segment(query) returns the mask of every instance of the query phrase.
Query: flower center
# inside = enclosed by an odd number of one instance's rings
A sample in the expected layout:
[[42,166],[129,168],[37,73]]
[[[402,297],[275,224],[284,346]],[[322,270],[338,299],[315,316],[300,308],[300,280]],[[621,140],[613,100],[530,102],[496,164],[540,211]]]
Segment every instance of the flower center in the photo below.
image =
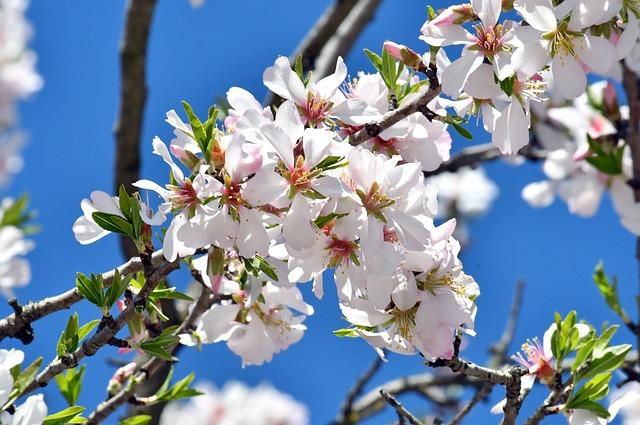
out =
[[382,217],[381,210],[392,205],[395,201],[387,196],[382,190],[380,186],[377,182],[374,182],[367,193],[361,190],[356,191],[361,200],[363,205],[369,214],[372,214],[384,221],[384,217]]
[[193,208],[200,203],[197,193],[190,180],[185,180],[183,186],[167,185],[168,189],[173,193],[169,197],[173,210],[179,210],[185,208]]
[[372,139],[374,144],[374,149],[373,147],[374,152],[384,152],[391,156],[391,155],[395,155],[398,153],[395,146],[399,140],[395,138],[391,138],[387,141],[379,136],[377,136]]
[[342,264],[345,265],[351,262],[359,266],[359,262],[357,256],[358,244],[353,241],[343,240],[339,239],[334,236],[326,249],[329,250],[330,255],[329,266],[332,268]]
[[551,57],[555,57],[557,54],[568,55],[575,57],[577,56],[573,44],[573,40],[577,37],[582,37],[582,33],[570,31],[566,22],[562,22],[555,31],[543,34],[543,39],[550,40],[550,51]]
[[499,52],[502,48],[503,26],[499,24],[493,27],[485,27],[481,25],[476,25],[476,43],[486,56],[491,56]]
[[327,117],[332,105],[330,101],[321,97],[313,92],[309,91],[307,94],[307,100],[301,112],[302,112],[309,122],[316,124],[322,121]]
[[415,326],[415,317],[416,309],[412,308],[406,311],[403,311],[395,307],[392,312],[399,334],[404,338],[411,342],[412,342],[413,338],[413,333],[412,331]]

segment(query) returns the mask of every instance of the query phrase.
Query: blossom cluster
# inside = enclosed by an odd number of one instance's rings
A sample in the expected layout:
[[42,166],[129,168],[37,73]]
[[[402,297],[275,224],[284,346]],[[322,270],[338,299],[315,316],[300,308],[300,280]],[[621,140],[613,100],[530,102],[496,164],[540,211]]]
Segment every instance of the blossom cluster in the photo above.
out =
[[[168,146],[157,136],[152,149],[170,167],[168,182],[141,180],[133,184],[147,196],[95,192],[82,202],[83,214],[72,227],[80,243],[91,243],[113,231],[131,236],[141,253],[153,249],[153,228],[167,224],[161,240],[167,261],[195,257],[190,264],[212,292],[225,296],[202,317],[195,331],[180,338],[185,345],[224,342],[247,364],[261,364],[302,337],[305,319],[314,309],[303,300],[297,284],[312,281],[315,296],[323,297],[326,277],[335,284],[342,314],[350,326],[335,332],[339,335],[362,337],[382,355],[385,350],[406,354],[419,352],[428,359],[451,356],[454,334],[472,334],[479,286],[464,272],[459,258],[460,244],[453,235],[457,221],[438,222],[437,189],[423,177],[451,158],[451,129],[468,136],[461,123],[476,116],[502,154],[512,156],[529,144],[531,124],[539,128],[534,111],[546,109],[558,119],[557,97],[574,101],[585,123],[565,123],[576,147],[571,154],[552,152],[544,167],[558,180],[570,178],[569,184],[542,183],[525,189],[525,197],[538,204],[548,203],[548,188],[555,187],[575,211],[589,210],[592,194],[583,191],[603,183],[600,175],[574,161],[576,155],[601,172],[623,174],[624,143],[602,114],[585,108],[588,70],[618,79],[622,73],[615,60],[632,60],[639,32],[634,2],[609,1],[601,5],[579,0],[554,5],[550,0],[474,0],[469,4],[453,5],[437,14],[432,8],[419,37],[430,45],[423,57],[407,47],[387,41],[382,56],[367,52],[377,72],[348,79],[346,64],[338,57],[335,72],[319,80],[282,56],[263,72],[264,85],[283,100],[277,108],[265,107],[248,91],[234,86],[227,92],[228,109],[222,125],[218,126],[219,109],[212,108],[203,122],[185,102],[186,122],[173,110],[166,114],[175,136]],[[431,91],[430,101],[376,132],[372,130],[388,116],[422,99]],[[471,210],[484,210],[496,194],[487,182],[484,195]],[[444,48],[451,45],[463,45],[461,56],[451,62]],[[623,223],[629,227],[640,223],[631,212],[623,213]],[[610,179],[603,184],[620,184],[629,197],[632,190],[620,179]],[[159,196],[160,202],[143,202],[151,191]],[[456,199],[445,185],[440,199]],[[630,203],[636,209],[633,199],[621,198],[616,204]],[[606,92],[599,107],[607,108]],[[516,13],[501,15],[503,7]],[[518,15],[522,21],[503,18]]]
[[22,161],[19,151],[23,143],[23,135],[14,130],[17,121],[16,102],[27,97],[40,89],[43,81],[35,69],[36,59],[35,53],[27,47],[32,34],[32,29],[25,17],[25,10],[28,4],[28,0],[1,0],[0,5],[0,58],[0,185],[6,185],[10,176],[22,169]]
[[205,425],[305,425],[309,423],[308,413],[306,407],[295,400],[290,396],[280,392],[271,386],[264,384],[251,388],[239,382],[229,382],[221,389],[217,389],[206,381],[195,386],[203,395],[191,399],[188,403],[172,402],[164,409],[160,423],[162,425],[169,425],[185,421]]
[[[275,111],[264,107],[248,92],[234,86],[226,96],[231,107],[221,129],[214,126],[216,111],[202,124],[187,105],[188,122],[183,122],[175,111],[167,113],[167,122],[174,127],[174,138],[168,147],[156,136],[152,147],[170,168],[170,183],[163,185],[147,180],[137,181],[135,187],[159,194],[161,202],[153,208],[141,202],[140,213],[145,228],[169,222],[163,240],[164,257],[170,261],[208,251],[191,263],[212,291],[228,297],[203,315],[196,331],[181,340],[190,345],[226,341],[230,349],[242,357],[244,364],[261,364],[302,337],[305,317],[314,309],[303,301],[296,284],[312,281],[316,297],[324,296],[326,271],[331,269],[343,315],[352,327],[341,331],[361,336],[377,349],[411,354],[419,351],[428,358],[450,356],[454,332],[472,333],[478,285],[462,271],[458,243],[452,236],[455,220],[436,226],[437,201],[435,188],[424,181],[422,171],[436,168],[448,155],[450,140],[446,124],[415,114],[358,147],[349,143],[349,136],[389,110],[388,90],[379,74],[363,75],[345,84],[347,69],[340,57],[334,73],[318,81],[305,81],[283,56],[264,72],[264,84],[285,100]],[[105,216],[126,219],[119,198],[96,192],[82,202],[83,214],[73,226],[77,239],[83,243],[91,243],[113,230],[97,219]],[[420,82],[405,69],[398,77],[407,89]],[[442,156],[420,158],[419,153],[427,149],[437,152],[442,141],[448,147]],[[399,100],[399,107],[411,100],[411,94]],[[437,111],[440,99],[435,98],[431,106]],[[149,246],[148,240],[137,243],[139,247]]]

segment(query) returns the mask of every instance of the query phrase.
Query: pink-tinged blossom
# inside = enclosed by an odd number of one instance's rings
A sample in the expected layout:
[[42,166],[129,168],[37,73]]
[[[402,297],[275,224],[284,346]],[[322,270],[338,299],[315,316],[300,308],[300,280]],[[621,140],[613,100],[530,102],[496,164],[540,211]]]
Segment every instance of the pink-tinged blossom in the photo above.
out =
[[292,69],[288,58],[280,56],[273,65],[265,70],[263,76],[263,82],[270,90],[284,99],[293,101],[297,107],[304,123],[309,123],[315,126],[319,125],[330,116],[336,100],[336,95],[347,74],[347,69],[342,58],[338,57],[336,64],[335,72],[316,82],[312,81],[308,82],[306,86],[300,78]]

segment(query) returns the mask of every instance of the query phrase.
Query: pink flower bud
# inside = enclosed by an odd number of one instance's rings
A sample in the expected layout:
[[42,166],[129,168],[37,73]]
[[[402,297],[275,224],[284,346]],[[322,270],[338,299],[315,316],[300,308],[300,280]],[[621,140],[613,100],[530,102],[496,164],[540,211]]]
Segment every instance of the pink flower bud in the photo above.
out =
[[424,68],[425,66],[420,55],[411,49],[403,45],[390,41],[386,41],[384,44],[384,50],[392,57],[401,62],[408,67],[414,69],[419,70]]
[[108,391],[111,395],[120,390],[120,389],[127,379],[132,376],[135,371],[137,365],[135,362],[131,362],[119,368],[114,374],[109,381],[108,386]]
[[440,26],[458,25],[473,20],[476,15],[471,4],[461,4],[448,7],[432,20],[428,22],[433,25]]

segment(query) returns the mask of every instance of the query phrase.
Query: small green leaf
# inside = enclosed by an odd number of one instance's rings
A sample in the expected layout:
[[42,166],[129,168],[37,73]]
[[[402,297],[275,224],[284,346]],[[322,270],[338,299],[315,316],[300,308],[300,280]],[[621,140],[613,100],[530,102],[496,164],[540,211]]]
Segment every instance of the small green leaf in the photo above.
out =
[[360,336],[357,332],[355,328],[342,328],[344,329],[340,329],[333,331],[334,335],[338,337],[345,337],[356,338]]
[[78,337],[80,343],[100,322],[100,319],[95,319],[80,327],[78,331]]
[[101,212],[93,212],[92,217],[95,223],[99,226],[105,230],[116,233],[126,235],[135,239],[135,235],[133,233],[133,226],[127,221],[123,218],[118,215]]
[[43,425],[52,425],[65,424],[70,423],[69,421],[81,414],[86,408],[79,406],[72,406],[53,414],[47,416],[42,424]]
[[67,325],[65,329],[62,333],[58,341],[56,349],[57,355],[59,357],[72,352],[76,350],[78,346],[79,341],[78,334],[78,314],[74,313],[69,319]]
[[66,373],[57,375],[55,378],[56,383],[61,393],[69,405],[70,406],[74,406],[81,391],[84,375],[87,368],[83,365],[79,367],[68,369]]
[[149,415],[137,415],[121,420],[118,425],[145,425],[149,423],[151,421],[152,417]]
[[183,100],[182,103],[184,109],[188,117],[188,119],[193,131],[193,135],[196,141],[200,147],[203,153],[208,152],[208,142],[205,131],[203,127],[202,123],[198,117],[197,117],[189,103]]
[[603,264],[601,261],[596,267],[593,275],[593,279],[606,304],[619,316],[623,318],[628,318],[627,314],[621,306],[619,300],[617,288],[617,280],[614,276],[611,283],[605,273]]

